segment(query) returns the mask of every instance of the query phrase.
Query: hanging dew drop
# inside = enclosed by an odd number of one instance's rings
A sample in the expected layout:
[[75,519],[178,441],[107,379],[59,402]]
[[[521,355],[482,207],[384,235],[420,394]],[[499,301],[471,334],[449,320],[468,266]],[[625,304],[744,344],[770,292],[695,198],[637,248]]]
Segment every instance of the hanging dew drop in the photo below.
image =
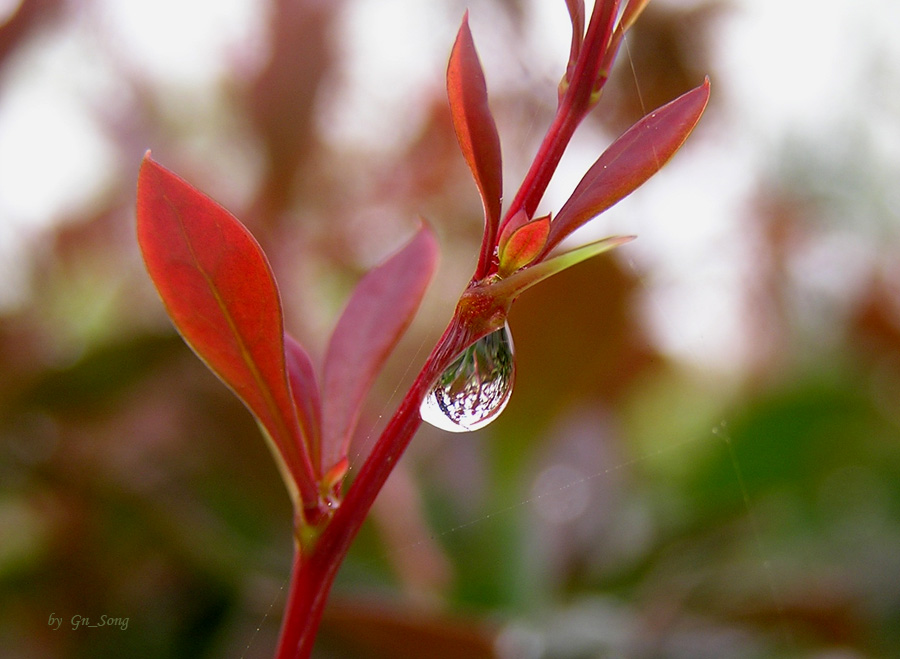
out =
[[511,396],[514,381],[515,367],[512,339],[508,324],[483,337],[461,352],[444,372],[437,379],[421,405],[420,412],[422,419],[432,425],[451,432],[464,432],[477,430],[486,426],[499,416]]

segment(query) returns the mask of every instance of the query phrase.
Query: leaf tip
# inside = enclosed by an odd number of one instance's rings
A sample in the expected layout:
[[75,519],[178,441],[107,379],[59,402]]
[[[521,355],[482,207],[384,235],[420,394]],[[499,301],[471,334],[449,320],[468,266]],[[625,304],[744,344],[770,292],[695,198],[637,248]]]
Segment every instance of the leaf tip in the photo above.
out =
[[709,99],[711,91],[711,81],[709,75],[704,76],[704,81],[700,87],[702,89],[707,100]]
[[146,171],[148,167],[153,166],[160,169],[160,165],[152,158],[151,150],[147,149],[142,157],[139,169],[139,177]]
[[459,29],[457,33],[456,41],[453,48],[458,48],[461,40],[473,41],[469,24],[469,11],[467,8],[463,14]]

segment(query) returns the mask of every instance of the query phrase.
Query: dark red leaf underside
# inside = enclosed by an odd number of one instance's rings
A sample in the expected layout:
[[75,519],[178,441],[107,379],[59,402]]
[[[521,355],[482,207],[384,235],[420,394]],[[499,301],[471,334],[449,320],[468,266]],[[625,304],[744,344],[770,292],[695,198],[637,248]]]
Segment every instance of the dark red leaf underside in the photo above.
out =
[[317,469],[320,463],[321,441],[321,399],[314,366],[308,354],[301,344],[285,332],[285,345],[286,363],[292,392],[302,432],[307,441],[310,451],[310,459],[318,479],[321,474]]
[[569,199],[554,219],[545,251],[549,251],[563,239],[586,222],[627,196],[665,165],[686,140],[698,122],[708,102],[710,89],[708,78],[703,84],[649,114],[630,128],[606,150],[584,176]]
[[437,243],[430,229],[424,224],[416,235],[402,248],[382,264],[368,272],[355,289],[337,324],[326,351],[323,385],[323,412],[322,473],[328,471],[345,457],[366,395],[389,355],[414,317],[436,265],[438,252]]

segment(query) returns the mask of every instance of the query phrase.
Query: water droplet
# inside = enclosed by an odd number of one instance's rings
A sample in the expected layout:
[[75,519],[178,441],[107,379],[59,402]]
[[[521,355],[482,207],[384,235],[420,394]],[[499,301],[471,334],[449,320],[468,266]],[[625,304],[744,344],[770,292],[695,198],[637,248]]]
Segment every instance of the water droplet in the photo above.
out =
[[494,420],[506,406],[512,392],[515,370],[512,338],[507,324],[501,328],[485,336],[463,350],[436,381],[419,408],[423,420],[439,428],[452,432],[466,432],[483,428]]

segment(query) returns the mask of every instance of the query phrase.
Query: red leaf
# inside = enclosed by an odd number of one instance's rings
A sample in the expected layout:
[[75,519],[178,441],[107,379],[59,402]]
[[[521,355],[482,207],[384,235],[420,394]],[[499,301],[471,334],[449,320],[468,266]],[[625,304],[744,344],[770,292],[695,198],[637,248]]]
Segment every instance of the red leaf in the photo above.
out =
[[500,142],[495,123],[488,105],[486,83],[468,24],[468,12],[464,17],[451,53],[447,73],[447,89],[453,125],[463,154],[472,172],[483,203],[485,218],[485,228],[476,277],[484,276],[491,261],[501,212],[502,180]]
[[295,495],[297,486],[305,502],[315,502],[317,494],[308,457],[302,448],[302,440],[285,366],[283,321],[279,293],[268,262],[257,242],[240,222],[218,204],[152,160],[147,153],[140,170],[137,195],[137,232],[146,267],[176,328],[199,357],[240,398],[258,420],[277,449],[294,482],[286,484]]
[[302,432],[308,443],[310,459],[315,471],[320,463],[321,439],[321,400],[313,363],[303,346],[285,332],[286,363],[292,393],[296,408]]
[[544,216],[528,222],[516,229],[500,247],[498,258],[499,262],[498,273],[501,277],[505,277],[530,263],[542,252],[549,234],[551,224],[549,216]]
[[497,240],[498,250],[502,251],[512,234],[523,225],[530,221],[528,216],[523,208],[507,219],[501,230]]
[[554,219],[545,251],[549,251],[564,238],[586,222],[613,205],[632,192],[666,164],[688,137],[701,117],[709,98],[710,88],[708,78],[704,83],[646,116],[630,128],[606,150],[584,176],[569,199]]
[[323,384],[323,435],[321,472],[326,472],[347,456],[350,441],[368,390],[392,350],[410,323],[420,303],[437,261],[437,245],[431,230],[424,224],[417,234],[401,249],[383,263],[366,274],[354,291],[337,324],[326,351]]

